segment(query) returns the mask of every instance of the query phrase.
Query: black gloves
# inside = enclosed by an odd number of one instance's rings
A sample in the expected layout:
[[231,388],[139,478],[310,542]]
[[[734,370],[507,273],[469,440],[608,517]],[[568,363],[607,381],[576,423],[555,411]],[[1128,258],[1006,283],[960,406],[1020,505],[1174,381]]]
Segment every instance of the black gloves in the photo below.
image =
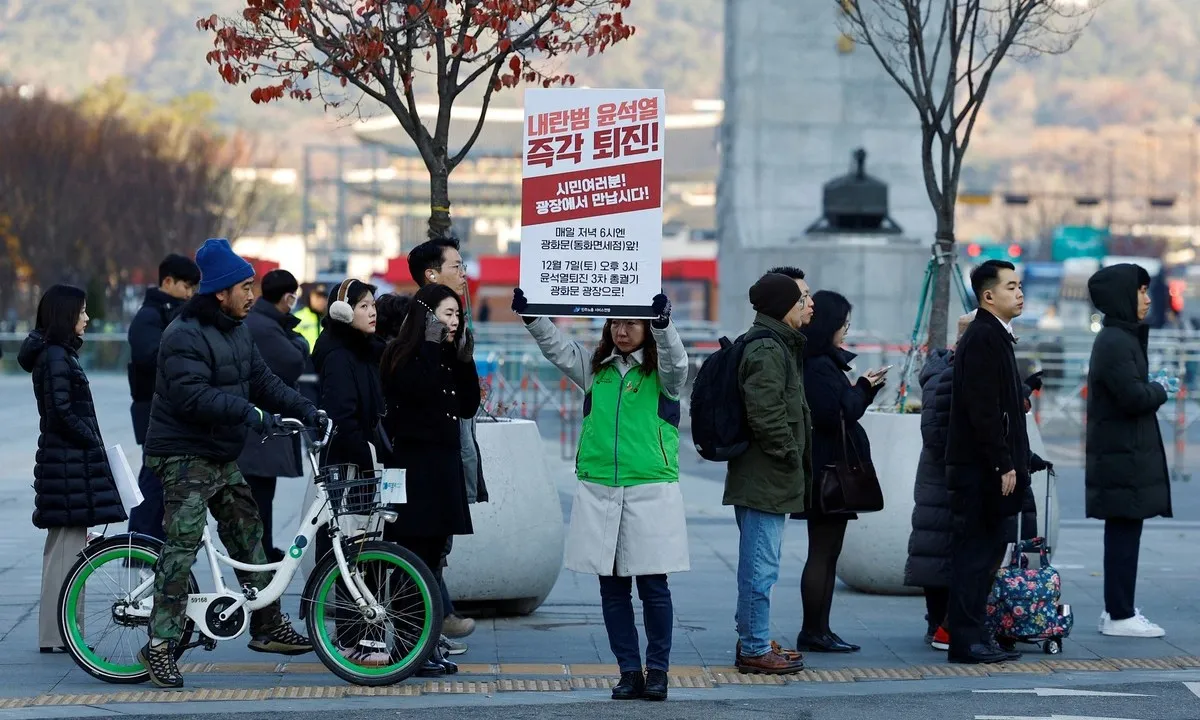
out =
[[460,329],[459,336],[456,342],[457,354],[457,359],[461,362],[469,362],[473,359],[474,343],[473,335],[464,324]]
[[652,311],[656,317],[652,321],[652,326],[657,329],[665,329],[669,323],[672,310],[672,306],[669,300],[665,294],[661,293],[652,298]]
[[523,292],[520,288],[515,288],[513,292],[513,299],[511,307],[514,313],[522,317],[523,322],[527,325],[531,324],[537,319],[533,317],[526,317],[522,314],[528,309],[528,301]]
[[312,428],[316,428],[320,426],[325,416],[323,412],[319,411],[315,406],[310,405],[304,415],[302,421],[306,427]]
[[439,343],[443,343],[450,328],[442,323],[434,314],[430,313],[426,316],[425,329],[425,341],[430,342]]
[[277,416],[263,412],[260,408],[250,405],[244,417],[246,423],[252,431],[259,435],[265,436],[270,435],[278,430],[280,422]]
[[1044,371],[1039,371],[1034,373],[1024,380],[1024,384],[1033,392],[1036,392],[1042,389],[1043,385],[1043,381],[1042,377]]
[[1031,453],[1029,464],[1029,471],[1032,473],[1040,472],[1046,470],[1053,470],[1053,465],[1050,461],[1045,460],[1035,453]]

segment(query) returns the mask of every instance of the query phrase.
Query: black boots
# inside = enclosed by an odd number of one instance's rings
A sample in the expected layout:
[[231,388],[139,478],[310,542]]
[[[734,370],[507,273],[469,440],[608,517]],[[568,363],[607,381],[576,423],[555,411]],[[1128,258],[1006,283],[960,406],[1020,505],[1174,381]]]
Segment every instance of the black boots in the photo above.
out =
[[615,700],[633,700],[642,698],[646,689],[646,679],[641,671],[630,671],[628,672],[622,672],[618,683],[612,690],[611,698]]

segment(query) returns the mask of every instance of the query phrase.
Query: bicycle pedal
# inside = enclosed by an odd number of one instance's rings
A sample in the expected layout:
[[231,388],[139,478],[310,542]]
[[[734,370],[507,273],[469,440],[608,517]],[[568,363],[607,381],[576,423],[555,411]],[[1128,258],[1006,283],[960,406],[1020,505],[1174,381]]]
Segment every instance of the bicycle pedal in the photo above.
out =
[[255,600],[258,592],[256,589],[248,584],[244,584],[242,588],[244,596],[249,600]]

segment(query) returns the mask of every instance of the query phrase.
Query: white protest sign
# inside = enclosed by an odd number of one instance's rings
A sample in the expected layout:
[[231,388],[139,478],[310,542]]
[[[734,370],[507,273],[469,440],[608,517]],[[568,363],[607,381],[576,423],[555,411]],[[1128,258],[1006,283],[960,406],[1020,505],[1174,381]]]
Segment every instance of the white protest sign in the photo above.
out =
[[662,208],[666,102],[663,90],[603,89],[529,89],[525,94],[520,282],[529,304],[526,315],[635,318],[652,318],[651,301],[662,289]]

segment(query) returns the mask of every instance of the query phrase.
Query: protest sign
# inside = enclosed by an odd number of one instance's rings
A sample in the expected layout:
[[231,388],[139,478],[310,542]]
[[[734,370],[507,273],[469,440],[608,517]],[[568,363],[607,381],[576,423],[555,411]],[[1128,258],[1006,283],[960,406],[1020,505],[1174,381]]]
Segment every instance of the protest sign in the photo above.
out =
[[661,266],[665,93],[659,90],[600,89],[527,89],[523,141],[522,222],[520,268],[520,284],[529,302],[527,316],[651,318],[651,299],[661,291]]

